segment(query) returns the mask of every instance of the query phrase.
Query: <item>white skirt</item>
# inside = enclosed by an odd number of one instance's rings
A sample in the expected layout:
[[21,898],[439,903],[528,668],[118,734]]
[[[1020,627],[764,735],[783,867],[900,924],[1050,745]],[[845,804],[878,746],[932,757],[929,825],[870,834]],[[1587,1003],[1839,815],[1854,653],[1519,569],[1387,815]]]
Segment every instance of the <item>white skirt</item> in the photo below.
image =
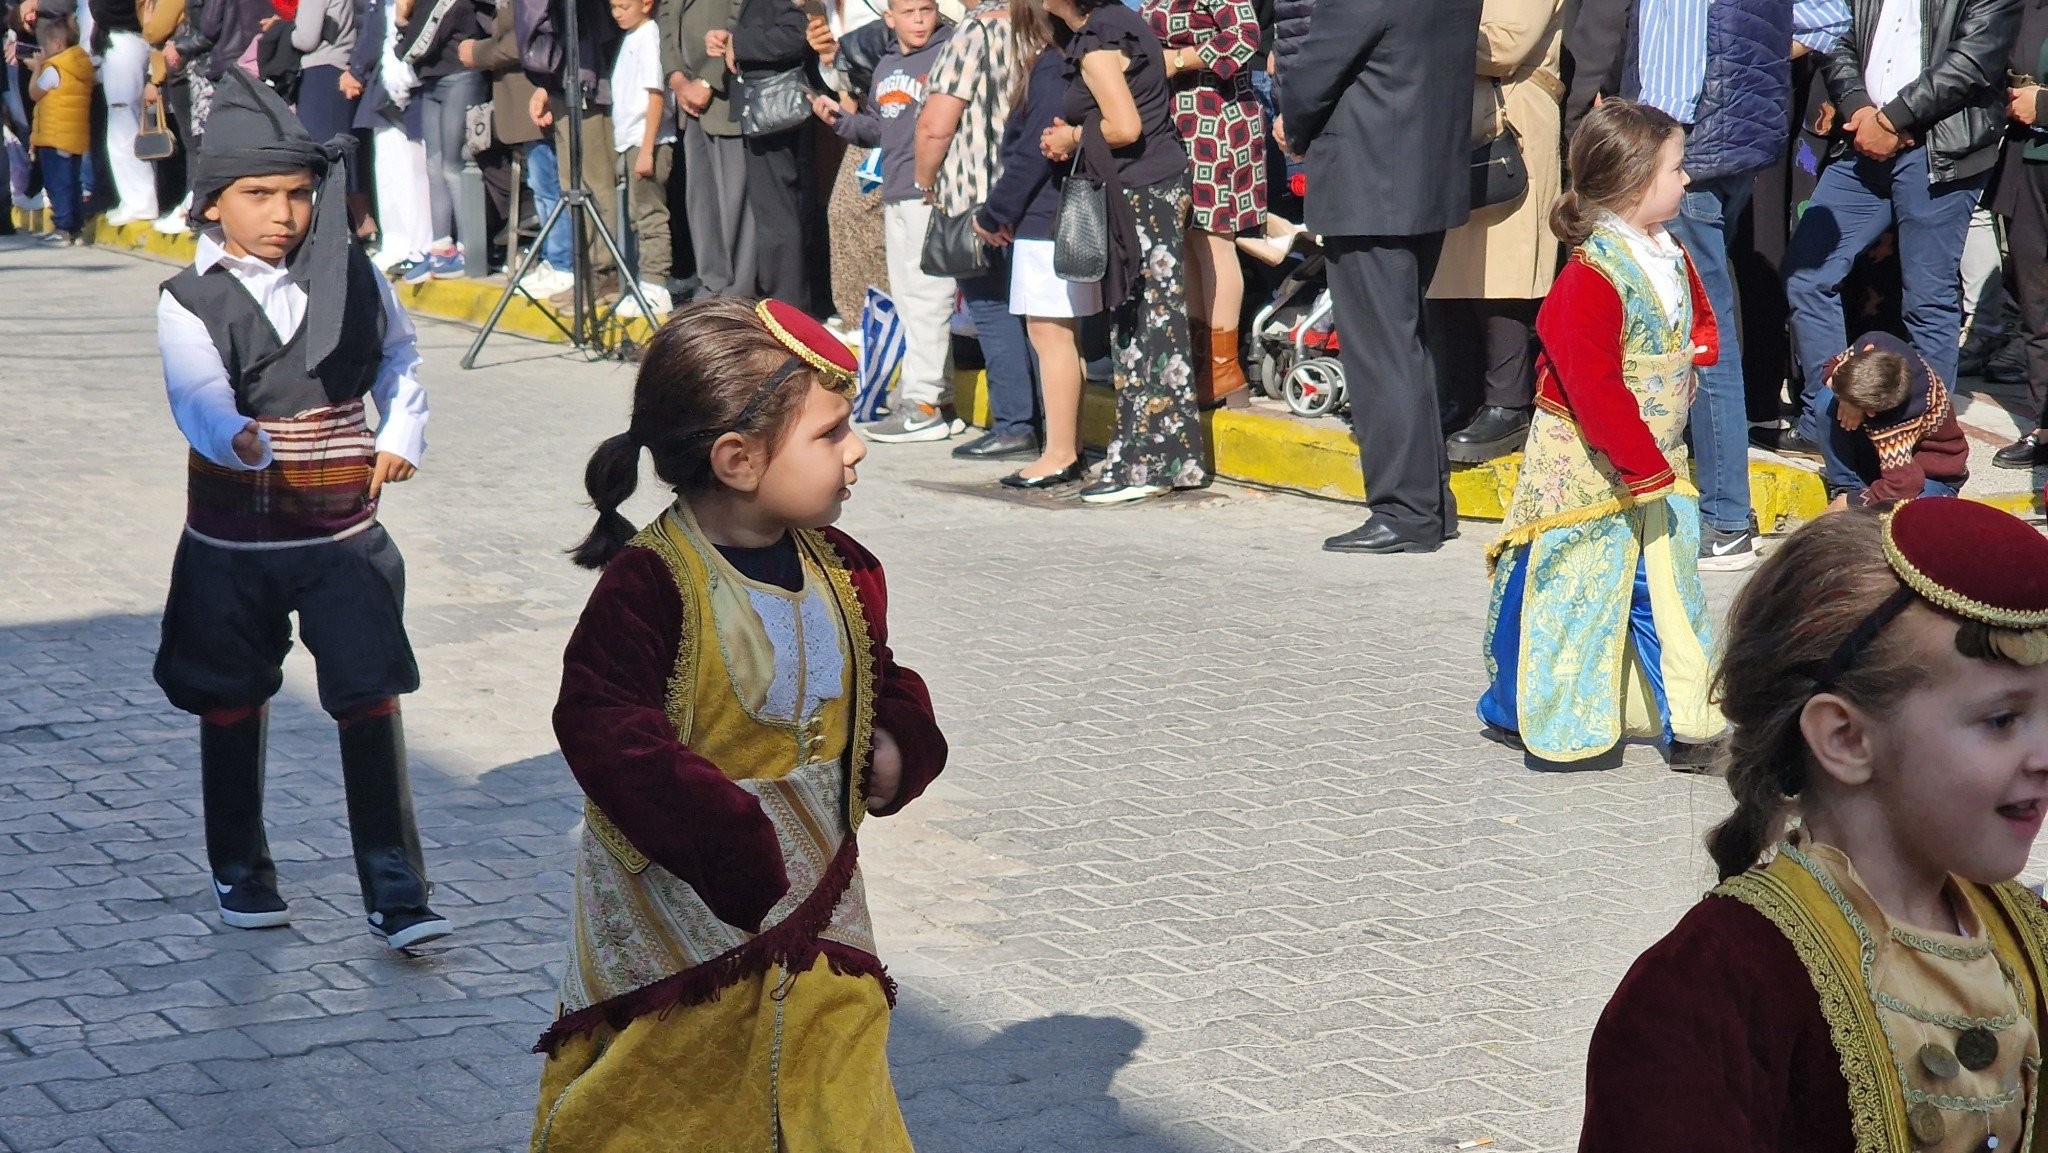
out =
[[1100,282],[1072,282],[1060,278],[1054,271],[1054,242],[1050,240],[1020,239],[1012,242],[1011,285],[1009,309],[1013,315],[1043,318],[1080,318],[1094,315],[1102,311]]

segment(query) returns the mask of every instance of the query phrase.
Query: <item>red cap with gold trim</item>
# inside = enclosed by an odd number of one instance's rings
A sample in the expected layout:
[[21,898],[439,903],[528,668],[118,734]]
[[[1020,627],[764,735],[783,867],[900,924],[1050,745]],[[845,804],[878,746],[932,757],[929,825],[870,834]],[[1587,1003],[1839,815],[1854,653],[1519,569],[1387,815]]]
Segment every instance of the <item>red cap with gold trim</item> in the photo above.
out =
[[756,314],[771,333],[793,354],[827,377],[827,387],[837,387],[853,381],[858,375],[858,362],[849,348],[820,322],[800,310],[781,301],[770,299],[757,304]]
[[1903,503],[1884,515],[1883,543],[1888,562],[1901,581],[1919,597],[1951,614],[1989,627],[1991,645],[2004,657],[2027,667],[2048,663],[2048,538],[2019,518],[1986,504],[1957,498],[1923,497]]

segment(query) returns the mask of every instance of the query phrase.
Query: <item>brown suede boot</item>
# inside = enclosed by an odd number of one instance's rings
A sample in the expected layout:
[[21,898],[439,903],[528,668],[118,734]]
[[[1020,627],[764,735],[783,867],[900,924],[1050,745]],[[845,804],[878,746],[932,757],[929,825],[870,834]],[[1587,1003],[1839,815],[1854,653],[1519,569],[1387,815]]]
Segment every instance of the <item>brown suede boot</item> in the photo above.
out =
[[1198,374],[1198,403],[1200,408],[1229,407],[1246,407],[1249,401],[1248,382],[1240,359],[1238,331],[1234,328],[1209,330],[1208,356],[1208,371]]

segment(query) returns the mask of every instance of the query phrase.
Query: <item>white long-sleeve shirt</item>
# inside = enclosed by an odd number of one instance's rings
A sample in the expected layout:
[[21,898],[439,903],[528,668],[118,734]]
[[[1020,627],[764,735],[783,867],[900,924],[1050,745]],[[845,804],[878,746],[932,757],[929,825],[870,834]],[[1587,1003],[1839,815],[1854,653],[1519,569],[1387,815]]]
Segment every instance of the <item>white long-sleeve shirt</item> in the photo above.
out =
[[1901,90],[1927,69],[1923,48],[1923,23],[1920,0],[1883,0],[1864,72],[1865,91],[1872,103],[1881,109],[1895,99]]
[[[224,468],[254,472],[273,462],[268,434],[258,430],[263,455],[255,465],[247,464],[233,451],[232,441],[250,422],[238,409],[225,365],[204,322],[167,292],[161,295],[158,312],[159,342],[169,402],[175,422],[196,451]],[[424,457],[429,411],[426,394],[416,375],[420,364],[415,327],[382,277],[377,279],[386,319],[382,366],[370,394],[379,415],[375,450],[396,454],[417,467]],[[237,257],[227,252],[216,233],[205,234],[199,238],[194,266],[202,274],[221,263],[245,286],[283,341],[289,342],[303,322],[308,300],[305,290],[291,280],[287,269],[253,257]]]

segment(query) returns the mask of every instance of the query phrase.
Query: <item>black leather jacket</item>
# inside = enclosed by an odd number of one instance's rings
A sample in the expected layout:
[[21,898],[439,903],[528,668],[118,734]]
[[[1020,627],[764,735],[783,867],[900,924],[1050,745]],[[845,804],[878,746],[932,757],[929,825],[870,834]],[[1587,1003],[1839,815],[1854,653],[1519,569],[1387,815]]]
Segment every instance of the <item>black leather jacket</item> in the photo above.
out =
[[[2006,122],[2006,67],[2021,15],[2021,0],[1926,0],[1923,6],[1923,38],[1929,66],[1881,110],[1894,127],[1927,145],[1931,182],[1939,183],[1976,176],[1995,165]],[[1879,22],[1884,0],[1852,0],[1853,30],[1824,60],[1822,74],[1841,122],[1873,103],[1863,86],[1866,62]],[[1846,141],[1837,141],[1837,153],[1848,147]]]

